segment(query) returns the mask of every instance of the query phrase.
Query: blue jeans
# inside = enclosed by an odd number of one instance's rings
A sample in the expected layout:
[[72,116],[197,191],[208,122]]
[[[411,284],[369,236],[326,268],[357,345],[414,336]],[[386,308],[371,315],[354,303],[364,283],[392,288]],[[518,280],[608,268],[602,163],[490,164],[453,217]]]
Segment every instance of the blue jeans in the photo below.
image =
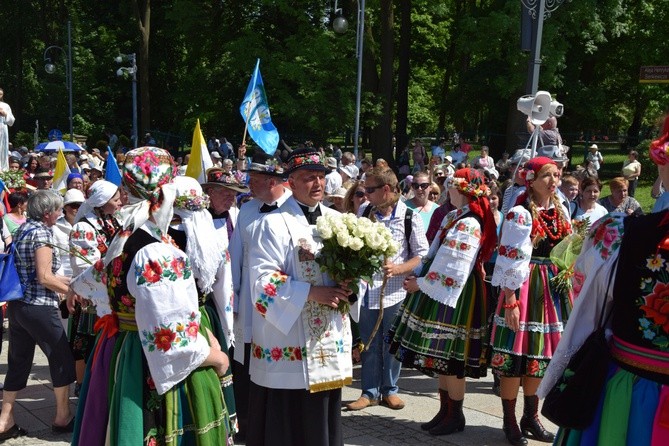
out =
[[[361,376],[363,395],[372,400],[398,393],[397,382],[400,374],[401,364],[394,356],[388,352],[388,345],[384,343],[384,336],[390,329],[401,302],[390,307],[384,308],[383,320],[374,338],[369,344],[369,349],[361,354],[362,365]],[[359,326],[360,336],[363,342],[367,342],[378,318],[379,310],[361,307]]]

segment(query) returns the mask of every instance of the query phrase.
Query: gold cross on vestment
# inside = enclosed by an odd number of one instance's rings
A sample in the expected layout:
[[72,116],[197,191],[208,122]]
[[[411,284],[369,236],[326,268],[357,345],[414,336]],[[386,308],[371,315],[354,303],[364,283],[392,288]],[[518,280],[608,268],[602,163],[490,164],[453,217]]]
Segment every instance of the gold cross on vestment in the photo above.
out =
[[322,346],[320,346],[319,349],[320,353],[313,356],[315,357],[315,358],[320,360],[322,366],[325,366],[326,362],[326,359],[332,356],[333,355],[329,355],[324,352]]

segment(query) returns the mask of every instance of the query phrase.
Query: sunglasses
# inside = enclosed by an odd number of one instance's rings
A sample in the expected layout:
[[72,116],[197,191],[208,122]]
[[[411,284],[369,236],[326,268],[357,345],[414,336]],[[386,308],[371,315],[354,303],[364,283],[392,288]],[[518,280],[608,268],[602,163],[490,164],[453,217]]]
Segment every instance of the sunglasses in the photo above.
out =
[[80,208],[81,204],[82,203],[68,203],[70,204],[65,205],[74,209],[76,209]]
[[412,183],[411,186],[414,190],[418,190],[419,188],[422,190],[426,190],[429,186],[430,188],[431,184],[427,182],[423,183]]
[[385,185],[381,184],[383,185],[373,186],[366,186],[364,187],[365,193],[370,194],[374,192],[378,189],[384,187]]
[[439,196],[439,192],[431,192],[430,191],[429,196]]
[[354,194],[356,198],[361,198],[365,196],[365,191],[357,190]]

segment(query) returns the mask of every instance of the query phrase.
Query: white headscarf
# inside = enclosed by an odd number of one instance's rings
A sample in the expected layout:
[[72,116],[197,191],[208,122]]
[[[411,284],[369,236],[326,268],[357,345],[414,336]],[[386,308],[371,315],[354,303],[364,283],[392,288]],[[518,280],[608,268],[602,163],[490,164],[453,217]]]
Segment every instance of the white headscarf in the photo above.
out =
[[99,180],[92,184],[88,191],[89,196],[81,205],[75,217],[75,223],[84,218],[96,208],[103,206],[112,199],[118,190],[118,186],[110,182],[103,180]]
[[209,197],[203,193],[201,186],[195,179],[185,176],[179,176],[174,179],[173,185],[176,189],[176,197],[174,203],[174,213],[180,217],[182,226],[187,238],[186,253],[191,261],[194,277],[198,280],[198,284],[204,293],[210,293],[220,266],[225,258],[228,242],[223,231],[216,232],[211,215],[207,210],[209,202]]

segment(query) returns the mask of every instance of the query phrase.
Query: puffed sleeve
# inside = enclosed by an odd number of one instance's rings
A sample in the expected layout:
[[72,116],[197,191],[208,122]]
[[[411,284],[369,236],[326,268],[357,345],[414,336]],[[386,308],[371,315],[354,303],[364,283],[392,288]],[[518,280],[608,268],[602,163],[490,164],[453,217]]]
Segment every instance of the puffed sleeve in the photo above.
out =
[[91,224],[84,221],[78,221],[71,229],[69,241],[70,251],[78,255],[71,254],[71,266],[74,276],[79,274],[102,257],[102,255],[98,249],[98,233]]
[[562,375],[571,358],[580,348],[591,333],[595,330],[599,323],[600,312],[605,305],[606,315],[611,310],[612,300],[613,283],[609,284],[613,279],[618,256],[624,230],[624,214],[617,213],[607,215],[594,224],[574,266],[573,286],[574,292],[574,306],[553,356],[542,380],[538,393],[543,399]]
[[210,350],[208,342],[200,331],[200,313],[198,309],[198,297],[189,259],[185,253],[167,244],[153,243],[141,249],[134,258],[127,276],[128,291],[135,297],[135,316],[140,339],[147,362],[158,393],[162,394],[184,379],[206,359]]
[[533,249],[530,236],[532,227],[532,220],[531,213],[522,206],[515,206],[509,210],[502,225],[497,259],[492,278],[492,285],[513,290],[518,289],[529,278],[529,265]]
[[255,264],[251,271],[251,281],[254,285],[251,298],[254,309],[269,323],[284,334],[288,334],[300,315],[306,303],[310,289],[310,283],[301,281],[290,275],[292,268],[291,259],[293,255],[292,241],[280,213],[267,215],[260,224],[256,233],[258,242],[250,249],[249,258],[254,259]]
[[[443,242],[439,247],[427,273],[416,280],[420,289],[432,299],[451,307],[455,308],[465,284],[473,269],[480,245],[481,239],[481,230],[479,222],[474,218],[465,216],[446,232]],[[439,243],[436,238],[434,243]]]

